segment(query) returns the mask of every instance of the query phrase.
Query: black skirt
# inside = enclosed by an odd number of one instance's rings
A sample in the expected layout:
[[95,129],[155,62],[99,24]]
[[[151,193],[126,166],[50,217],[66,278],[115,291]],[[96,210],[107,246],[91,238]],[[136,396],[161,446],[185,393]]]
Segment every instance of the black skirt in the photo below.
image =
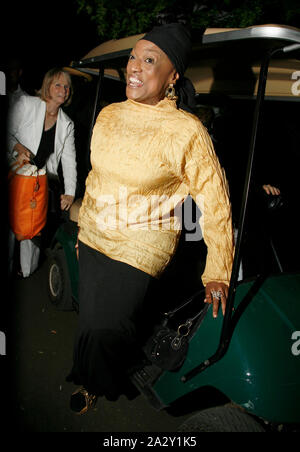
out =
[[121,262],[111,259],[79,241],[79,322],[77,334],[75,339],[73,369],[67,380],[83,386],[89,392],[98,396],[104,395],[110,400],[115,400],[122,394],[128,394],[130,387],[128,372],[142,357],[142,345],[150,333],[154,323],[155,314],[159,309],[153,298],[156,285],[156,279],[140,270]]

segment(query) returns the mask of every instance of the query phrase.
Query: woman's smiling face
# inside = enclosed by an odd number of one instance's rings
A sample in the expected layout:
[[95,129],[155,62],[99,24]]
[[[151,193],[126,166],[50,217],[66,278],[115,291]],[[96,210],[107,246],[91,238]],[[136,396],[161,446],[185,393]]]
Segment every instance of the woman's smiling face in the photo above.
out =
[[53,80],[49,88],[49,96],[51,100],[59,105],[61,105],[65,102],[66,102],[69,96],[70,92],[70,86],[66,77],[63,73],[57,77]]
[[139,102],[151,105],[155,105],[165,97],[165,92],[170,83],[175,83],[179,76],[168,57],[160,48],[150,41],[140,40],[137,43],[131,53],[127,66],[127,83],[126,92],[127,98]]

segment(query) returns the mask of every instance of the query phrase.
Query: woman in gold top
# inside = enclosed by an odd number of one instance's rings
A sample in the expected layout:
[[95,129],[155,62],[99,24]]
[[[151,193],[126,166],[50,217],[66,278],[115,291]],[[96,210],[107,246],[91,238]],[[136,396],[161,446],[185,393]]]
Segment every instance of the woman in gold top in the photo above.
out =
[[205,302],[213,304],[213,315],[217,316],[220,303],[224,314],[233,258],[233,240],[230,203],[228,197],[226,180],[215,154],[208,133],[197,117],[192,114],[190,106],[193,102],[195,93],[191,83],[184,76],[191,44],[190,35],[181,24],[169,24],[154,29],[137,42],[129,58],[127,69],[127,101],[110,105],[102,109],[95,124],[91,144],[91,169],[86,182],[86,189],[79,215],[79,326],[75,342],[73,369],[67,380],[83,386],[71,396],[71,408],[82,415],[101,394],[113,400],[127,391],[126,371],[138,356],[138,340],[149,326],[148,313],[159,309],[154,298],[148,295],[153,282],[162,274],[174,255],[180,234],[179,208],[189,193],[201,209],[201,228],[207,248],[206,267],[202,277],[206,292]]

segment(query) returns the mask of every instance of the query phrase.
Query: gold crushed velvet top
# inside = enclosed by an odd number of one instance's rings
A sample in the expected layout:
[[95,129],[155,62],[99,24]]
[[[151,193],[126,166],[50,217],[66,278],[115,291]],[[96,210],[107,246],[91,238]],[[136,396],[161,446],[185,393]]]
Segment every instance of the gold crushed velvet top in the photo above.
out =
[[95,124],[91,145],[91,158],[92,168],[86,180],[86,190],[79,214],[80,240],[86,244],[112,258],[129,264],[153,276],[158,277],[170,261],[176,249],[180,232],[178,217],[178,208],[189,193],[200,207],[202,215],[200,221],[203,236],[208,249],[205,271],[201,277],[205,286],[209,281],[219,281],[229,283],[233,259],[233,235],[231,219],[231,208],[228,196],[227,182],[214,151],[210,138],[204,126],[196,117],[182,110],[178,110],[174,101],[164,99],[154,106],[143,104],[130,100],[124,102],[112,104],[102,109]]

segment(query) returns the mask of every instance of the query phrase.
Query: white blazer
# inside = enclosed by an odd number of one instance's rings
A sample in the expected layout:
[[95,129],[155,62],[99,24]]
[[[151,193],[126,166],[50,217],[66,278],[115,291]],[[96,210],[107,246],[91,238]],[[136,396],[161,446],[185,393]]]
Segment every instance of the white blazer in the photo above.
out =
[[[16,143],[20,143],[30,150],[36,156],[43,131],[46,109],[46,103],[38,97],[33,96],[23,95],[13,106],[8,115],[8,159],[11,160],[15,157],[13,149]],[[58,114],[56,126],[54,153],[51,154],[47,162],[46,167],[49,174],[57,175],[58,166],[61,159],[65,188],[65,194],[75,196],[77,177],[75,144],[74,135],[74,123],[60,107]]]

